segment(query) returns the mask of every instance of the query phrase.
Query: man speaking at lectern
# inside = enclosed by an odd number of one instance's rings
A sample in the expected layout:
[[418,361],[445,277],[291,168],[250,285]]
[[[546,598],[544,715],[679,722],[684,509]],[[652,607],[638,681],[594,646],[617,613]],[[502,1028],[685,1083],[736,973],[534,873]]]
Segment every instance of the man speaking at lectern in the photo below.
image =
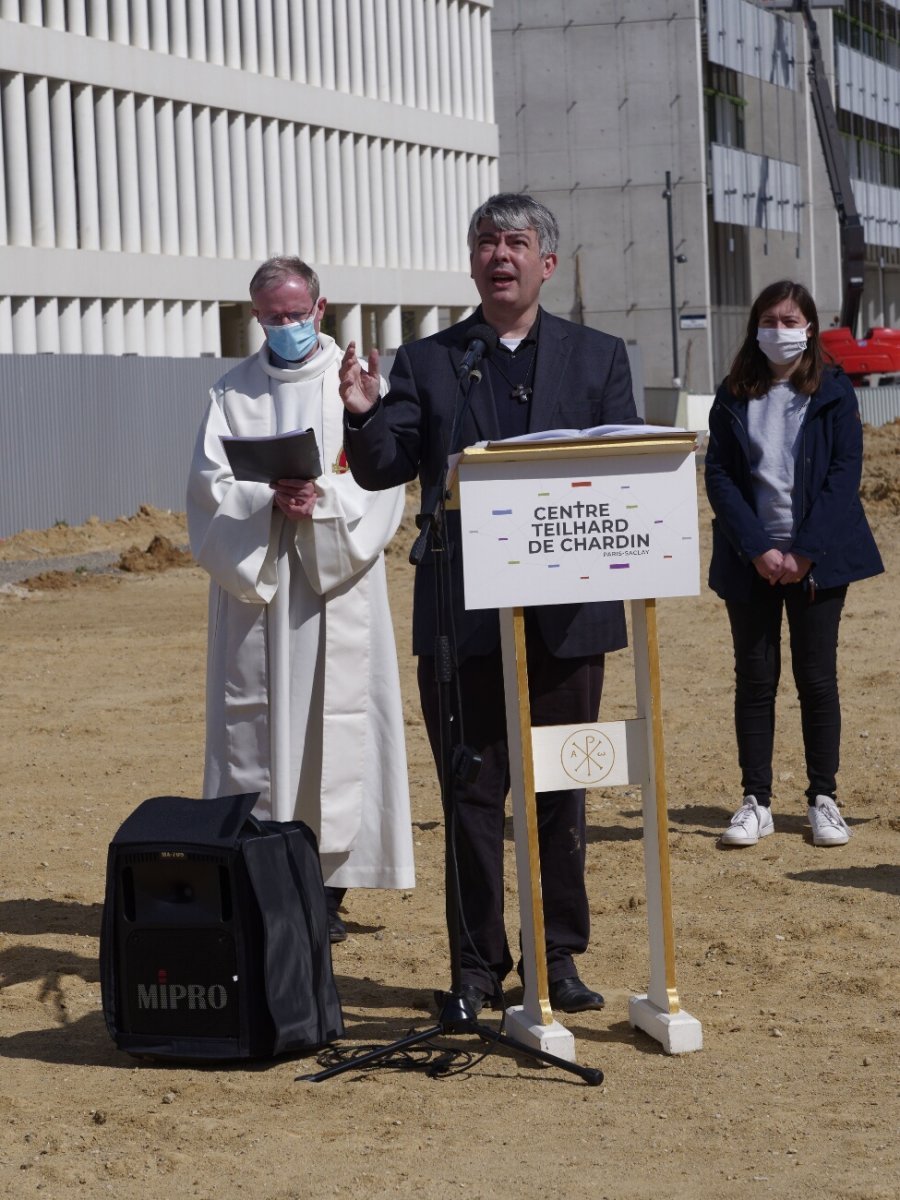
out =
[[[378,491],[420,477],[424,515],[436,510],[447,454],[479,441],[556,428],[585,428],[603,424],[637,424],[628,360],[622,340],[559,318],[539,307],[540,290],[557,268],[558,226],[552,212],[527,194],[497,194],[474,212],[468,231],[471,271],[482,305],[467,319],[435,335],[398,348],[387,395],[379,397],[377,350],[362,365],[351,342],[342,362],[340,390],[345,407],[345,446],[353,475],[362,486]],[[450,512],[446,527],[452,601],[452,629],[437,630],[434,557],[426,555],[416,569],[413,630],[421,703],[433,753],[439,764],[440,727],[435,659],[436,633],[454,634],[461,711],[453,694],[454,727],[483,761],[476,780],[455,786],[457,844],[462,912],[461,978],[463,994],[476,1014],[491,1001],[513,964],[503,919],[503,841],[509,771],[498,613],[464,608],[459,513]],[[525,620],[531,719],[533,726],[590,722],[597,720],[606,652],[626,646],[625,612],[621,601],[526,608]],[[536,795],[550,1006],[567,1013],[602,1008],[604,998],[580,980],[572,957],[587,949],[590,915],[585,884],[585,808],[582,788]],[[486,354],[480,373],[458,387],[458,373],[475,336]],[[468,385],[470,399],[452,446],[449,442],[455,411]]]

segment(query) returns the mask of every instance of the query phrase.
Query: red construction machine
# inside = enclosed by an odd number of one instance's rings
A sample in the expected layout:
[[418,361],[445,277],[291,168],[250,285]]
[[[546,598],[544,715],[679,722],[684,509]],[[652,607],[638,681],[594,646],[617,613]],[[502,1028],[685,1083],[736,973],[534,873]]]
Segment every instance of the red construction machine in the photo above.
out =
[[809,34],[810,56],[808,71],[811,100],[822,145],[828,177],[839,222],[843,285],[841,310],[838,327],[820,331],[823,348],[843,368],[854,384],[868,382],[876,375],[883,384],[900,377],[900,330],[879,327],[870,329],[861,339],[856,336],[864,283],[865,247],[863,224],[855,204],[850,177],[831,95],[828,85],[819,36],[810,8],[827,5],[808,0],[766,0],[767,7],[798,11],[802,14]]
[[862,338],[855,338],[846,326],[821,331],[820,338],[823,348],[832,359],[840,365],[856,386],[873,382],[871,376],[878,376],[878,382],[883,384],[900,380],[900,330],[880,327],[871,328]]

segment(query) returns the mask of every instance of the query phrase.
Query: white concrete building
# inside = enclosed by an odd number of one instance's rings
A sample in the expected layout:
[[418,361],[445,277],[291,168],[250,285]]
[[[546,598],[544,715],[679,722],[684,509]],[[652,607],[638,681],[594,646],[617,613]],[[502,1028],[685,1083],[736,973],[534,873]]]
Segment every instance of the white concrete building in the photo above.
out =
[[489,0],[0,0],[0,352],[170,356],[241,355],[256,346],[258,334],[248,317],[247,285],[256,263],[276,252],[300,254],[319,270],[335,336],[392,348],[406,336],[430,332],[474,303],[464,239],[469,213],[497,184],[497,132],[494,124]]
[[[561,267],[545,291],[552,310],[620,335],[638,349],[652,418],[654,392],[671,394],[676,354],[682,384],[693,393],[710,393],[726,371],[745,327],[748,307],[760,288],[780,277],[795,277],[811,287],[826,327],[840,312],[842,285],[837,217],[809,92],[810,39],[800,14],[774,11],[761,0],[496,0],[494,19],[495,96],[501,137],[500,186],[533,191],[558,213],[563,232]],[[900,0],[851,0],[814,11],[867,246],[860,333],[873,324],[897,324],[900,307]],[[669,255],[665,189],[666,171],[672,178],[673,249]],[[675,282],[675,336],[670,299],[670,264]]]

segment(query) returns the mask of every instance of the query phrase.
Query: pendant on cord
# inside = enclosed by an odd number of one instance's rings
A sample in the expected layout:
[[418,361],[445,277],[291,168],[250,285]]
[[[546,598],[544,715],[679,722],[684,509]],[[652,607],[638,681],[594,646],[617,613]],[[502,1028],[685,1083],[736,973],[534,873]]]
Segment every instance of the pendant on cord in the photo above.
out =
[[519,384],[510,392],[510,398],[522,404],[526,403],[530,400],[532,393],[532,388]]

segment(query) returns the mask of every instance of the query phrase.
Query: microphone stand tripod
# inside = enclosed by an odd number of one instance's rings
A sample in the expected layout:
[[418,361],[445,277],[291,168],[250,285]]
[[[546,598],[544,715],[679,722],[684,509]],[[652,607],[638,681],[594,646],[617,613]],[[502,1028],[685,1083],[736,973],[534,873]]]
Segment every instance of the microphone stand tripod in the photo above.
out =
[[[417,567],[430,545],[435,558],[437,581],[437,635],[435,641],[435,673],[438,683],[441,733],[440,750],[440,786],[445,828],[445,906],[449,947],[451,986],[447,992],[434,992],[441,999],[436,1024],[364,1054],[310,1074],[297,1076],[300,1081],[321,1082],[352,1070],[357,1070],[443,1035],[463,1033],[474,1034],[488,1044],[487,1054],[498,1044],[578,1076],[592,1087],[602,1083],[604,1076],[600,1069],[580,1066],[541,1049],[525,1045],[479,1021],[463,991],[461,977],[460,892],[455,855],[456,819],[456,786],[475,780],[481,759],[464,746],[452,744],[451,700],[456,658],[451,651],[446,608],[450,591],[445,502],[447,497],[448,468],[444,466],[437,502],[432,513],[419,513],[415,519],[420,532],[410,552],[410,562]],[[473,363],[462,406],[455,416],[449,445],[455,445],[455,435],[467,406],[472,377],[481,378]]]

